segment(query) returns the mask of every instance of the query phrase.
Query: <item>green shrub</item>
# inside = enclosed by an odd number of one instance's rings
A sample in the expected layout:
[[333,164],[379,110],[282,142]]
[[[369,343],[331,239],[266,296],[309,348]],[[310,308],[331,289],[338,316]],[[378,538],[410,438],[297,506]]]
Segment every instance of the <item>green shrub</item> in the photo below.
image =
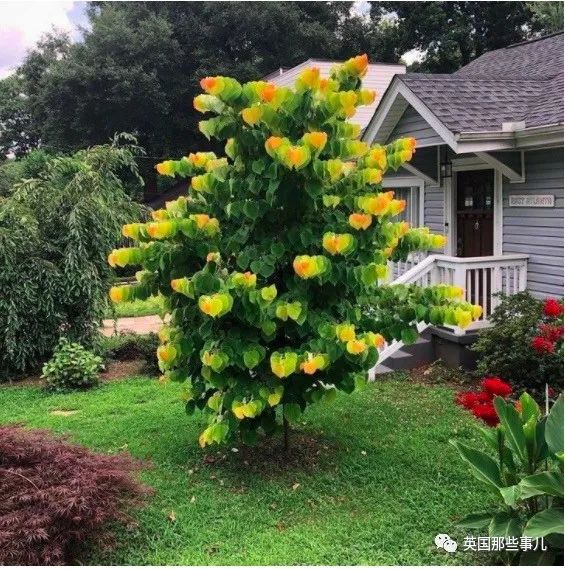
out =
[[23,178],[23,166],[22,161],[12,159],[0,163],[0,198],[9,196],[11,194],[13,186]]
[[107,304],[106,292],[114,276],[106,262],[106,250],[123,240],[120,233],[122,223],[132,215],[139,217],[142,209],[128,197],[116,172],[127,166],[135,170],[134,149],[115,140],[112,144],[93,147],[70,156],[52,158],[38,175],[17,184],[11,196],[0,201],[0,376],[34,369],[50,355],[61,333],[70,339],[88,346],[96,335]]
[[480,333],[479,338],[471,349],[480,353],[478,364],[478,372],[484,376],[498,376],[511,383],[517,390],[527,389],[539,398],[547,383],[554,388],[560,388],[563,376],[562,356],[558,352],[541,356],[532,346],[532,340],[538,334],[540,325],[544,320],[544,303],[526,291],[510,296],[501,295],[500,305],[496,307],[490,318],[493,326]]
[[488,511],[469,515],[459,522],[460,526],[482,531],[487,527],[490,537],[519,538],[526,536],[535,539],[544,538],[549,551],[523,551],[520,561],[520,565],[551,565],[555,560],[559,566],[563,561],[563,395],[556,401],[547,417],[543,415],[534,399],[525,392],[516,404],[506,401],[501,397],[494,397],[494,405],[499,422],[497,428],[480,428],[481,432],[491,452],[488,454],[458,441],[451,441],[476,478],[491,488],[501,505],[494,508],[487,505]]
[[99,375],[102,365],[102,359],[79,344],[71,342],[65,338],[61,338],[51,359],[44,365],[42,378],[46,379],[47,389],[54,391],[62,391],[72,389],[84,389],[92,387],[98,383]]
[[156,352],[159,342],[158,336],[154,333],[144,334],[121,333],[107,337],[102,336],[97,343],[96,352],[107,360],[127,361],[141,359],[145,361],[144,372],[153,375],[159,372],[157,361]]

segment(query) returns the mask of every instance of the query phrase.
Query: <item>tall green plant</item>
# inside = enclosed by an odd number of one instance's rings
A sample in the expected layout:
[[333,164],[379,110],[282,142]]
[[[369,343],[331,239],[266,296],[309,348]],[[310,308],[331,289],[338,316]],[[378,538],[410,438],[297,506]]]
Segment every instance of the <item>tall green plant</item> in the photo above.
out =
[[563,466],[564,451],[563,442],[563,395],[558,399],[547,416],[542,414],[538,405],[532,397],[525,393],[520,397],[518,408],[500,397],[495,397],[494,404],[500,423],[495,429],[481,428],[481,432],[495,457],[458,441],[449,441],[455,446],[475,477],[492,489],[501,506],[487,512],[469,515],[459,522],[461,526],[474,529],[488,528],[490,537],[518,537],[544,538],[550,547],[545,552],[541,550],[522,552],[521,564],[551,564],[558,556],[563,562],[563,505],[564,489]]
[[136,174],[135,149],[130,139],[125,145],[117,137],[112,144],[93,147],[70,156],[50,159],[41,173],[16,185],[11,196],[0,201],[0,331],[0,369],[4,372],[22,372],[34,366],[51,353],[62,333],[74,341],[88,344],[96,332],[104,311],[106,291],[113,275],[106,262],[106,250],[119,242],[121,225],[125,220],[141,214],[140,207],[133,203],[124,191],[123,183],[117,172],[126,167]]
[[200,123],[200,132],[225,143],[226,158],[218,158],[212,153],[199,153],[158,164],[159,173],[190,179],[190,193],[154,213],[155,222],[125,225],[124,234],[138,241],[138,246],[113,251],[108,259],[112,265],[143,265],[136,285],[112,288],[111,296],[116,302],[160,293],[166,297],[172,323],[161,331],[160,364],[167,378],[187,382],[187,410],[205,409],[210,423],[200,436],[200,445],[226,441],[239,433],[252,442],[260,428],[269,434],[277,430],[277,420],[295,421],[309,404],[333,397],[338,389],[350,393],[365,381],[366,373],[378,361],[378,348],[387,340],[416,341],[418,321],[468,325],[481,311],[461,300],[462,290],[457,287],[384,286],[388,259],[405,258],[411,250],[441,247],[446,239],[395,220],[407,204],[382,188],[383,173],[389,168],[396,169],[411,158],[417,141],[405,138],[385,146],[371,146],[358,140],[359,126],[348,121],[359,105],[372,103],[375,93],[361,88],[361,79],[368,67],[367,56],[358,56],[335,68],[327,79],[320,76],[318,68],[305,69],[297,78],[295,90],[259,81],[242,84],[228,77],[208,77],[200,82],[205,92],[194,99],[195,109],[216,115]]

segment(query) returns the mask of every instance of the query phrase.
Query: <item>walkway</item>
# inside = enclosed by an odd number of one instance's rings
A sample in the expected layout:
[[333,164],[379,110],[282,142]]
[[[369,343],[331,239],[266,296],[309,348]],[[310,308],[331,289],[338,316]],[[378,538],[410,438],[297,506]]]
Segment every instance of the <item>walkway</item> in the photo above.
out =
[[[148,316],[133,317],[119,318],[117,320],[117,332],[123,332],[128,331],[137,334],[146,334],[152,332],[157,332],[161,327],[163,322],[158,315],[152,315]],[[103,323],[102,333],[106,336],[111,336],[114,332],[114,320],[110,319],[105,319]]]

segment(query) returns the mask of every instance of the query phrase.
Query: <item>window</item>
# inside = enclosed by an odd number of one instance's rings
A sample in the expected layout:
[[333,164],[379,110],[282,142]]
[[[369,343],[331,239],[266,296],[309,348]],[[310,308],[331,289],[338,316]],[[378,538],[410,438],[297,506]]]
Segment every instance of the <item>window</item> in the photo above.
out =
[[406,208],[400,215],[395,218],[395,221],[408,221],[411,226],[419,226],[423,224],[423,220],[419,220],[420,214],[420,188],[416,186],[410,187],[401,187],[393,188],[396,199],[402,199],[406,200]]

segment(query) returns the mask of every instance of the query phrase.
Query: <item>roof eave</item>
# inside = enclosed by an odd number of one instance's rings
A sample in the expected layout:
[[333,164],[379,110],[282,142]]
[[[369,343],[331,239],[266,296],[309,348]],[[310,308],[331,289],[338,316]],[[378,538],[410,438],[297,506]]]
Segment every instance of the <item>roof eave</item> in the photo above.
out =
[[462,132],[456,134],[457,146],[457,153],[494,150],[519,149],[524,149],[534,147],[545,147],[549,146],[562,145],[564,140],[564,127],[563,123],[556,123],[554,124],[531,127],[509,132],[499,131],[488,131]]
[[[424,102],[418,97],[402,79],[402,75],[395,75],[384,94],[371,120],[367,126],[363,134],[363,140],[375,141],[381,132],[380,138],[386,139],[391,132],[386,132],[382,134],[381,128],[386,117],[392,107],[400,97],[408,104],[412,106],[430,125],[444,141],[448,145],[454,150],[456,150],[456,139],[453,132],[449,130]],[[387,130],[392,130],[389,124]],[[400,114],[397,121],[400,119]]]

